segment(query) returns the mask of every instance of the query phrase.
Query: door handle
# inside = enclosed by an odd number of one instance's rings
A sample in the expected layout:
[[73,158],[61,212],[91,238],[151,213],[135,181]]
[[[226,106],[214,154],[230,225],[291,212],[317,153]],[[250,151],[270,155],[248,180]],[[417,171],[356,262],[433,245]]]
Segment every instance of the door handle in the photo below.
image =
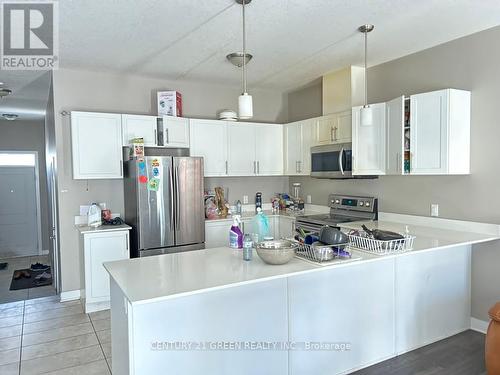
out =
[[339,167],[342,175],[346,174],[344,173],[343,164],[343,159],[344,147],[342,147],[340,152],[339,155]]
[[179,189],[178,166],[176,166],[175,169],[175,186],[176,206],[176,221],[175,226],[176,224],[176,230],[179,230],[180,212],[179,205],[180,207]]
[[170,210],[170,229],[172,230],[176,229],[174,227],[174,193],[175,195],[174,186],[174,174],[172,169],[171,167],[169,172],[170,176],[170,201],[171,205]]

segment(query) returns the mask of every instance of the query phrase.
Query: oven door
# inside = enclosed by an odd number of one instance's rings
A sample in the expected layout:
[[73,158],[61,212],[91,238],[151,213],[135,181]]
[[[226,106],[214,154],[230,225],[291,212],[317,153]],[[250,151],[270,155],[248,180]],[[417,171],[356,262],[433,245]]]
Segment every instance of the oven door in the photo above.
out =
[[349,142],[342,144],[328,145],[312,147],[311,150],[311,177],[318,178],[337,179],[348,178],[352,178],[352,146]]

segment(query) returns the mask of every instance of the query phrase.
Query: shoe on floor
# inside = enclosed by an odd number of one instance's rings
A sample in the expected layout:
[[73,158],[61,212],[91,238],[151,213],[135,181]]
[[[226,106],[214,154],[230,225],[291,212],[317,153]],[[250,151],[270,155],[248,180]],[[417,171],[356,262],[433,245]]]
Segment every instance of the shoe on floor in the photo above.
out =
[[44,271],[50,268],[50,266],[42,264],[38,262],[34,264],[31,264],[31,270],[36,271]]
[[3,270],[7,268],[8,264],[9,263],[3,262],[5,263],[0,263],[0,270]]
[[35,279],[35,284],[41,284],[46,283],[46,282],[51,280],[52,279],[52,275],[50,273],[44,272],[41,274],[36,276]]

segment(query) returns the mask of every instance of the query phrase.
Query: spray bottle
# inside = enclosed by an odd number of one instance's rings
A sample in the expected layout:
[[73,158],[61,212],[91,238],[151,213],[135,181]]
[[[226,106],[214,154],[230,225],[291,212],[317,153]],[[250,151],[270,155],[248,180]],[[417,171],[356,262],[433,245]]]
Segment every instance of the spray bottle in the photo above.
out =
[[239,249],[243,248],[243,233],[240,228],[239,226],[241,223],[241,219],[239,215],[235,215],[233,218],[233,224],[230,229],[229,238],[229,247],[233,248],[234,249]]

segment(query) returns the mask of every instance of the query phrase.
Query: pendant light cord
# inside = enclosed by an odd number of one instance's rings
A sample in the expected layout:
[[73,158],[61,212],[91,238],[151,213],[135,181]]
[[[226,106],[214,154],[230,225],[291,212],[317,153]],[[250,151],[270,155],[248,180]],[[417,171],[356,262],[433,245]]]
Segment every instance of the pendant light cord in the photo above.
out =
[[246,66],[246,32],[245,11],[245,6],[246,0],[243,0],[242,3],[243,26],[243,64],[242,68],[243,80],[243,93],[247,93],[247,87]]
[[365,39],[364,37],[365,51],[364,61],[365,69],[365,85],[364,89],[365,93],[365,107],[369,106],[368,105],[367,94],[367,73],[368,75],[367,66],[367,59],[368,49],[367,38],[368,32],[366,29],[364,33]]

